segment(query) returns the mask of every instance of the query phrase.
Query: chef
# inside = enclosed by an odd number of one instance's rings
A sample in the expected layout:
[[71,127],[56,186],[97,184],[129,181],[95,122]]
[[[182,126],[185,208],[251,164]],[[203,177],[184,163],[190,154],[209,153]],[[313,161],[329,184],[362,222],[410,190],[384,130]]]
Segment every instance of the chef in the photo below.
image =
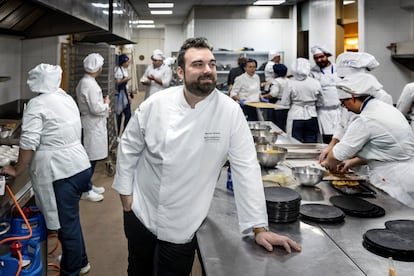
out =
[[338,79],[334,65],[328,58],[332,55],[327,49],[318,45],[316,45],[311,48],[311,52],[316,65],[311,68],[310,76],[319,81],[322,88],[321,98],[317,108],[319,128],[324,143],[329,143],[334,133],[334,129],[340,118],[340,104],[336,89],[335,84]]
[[371,74],[355,74],[346,77],[341,81],[337,83],[339,98],[347,109],[359,115],[349,126],[340,142],[336,144],[321,165],[331,170],[339,170],[343,172],[354,166],[368,163],[369,168],[369,182],[407,206],[414,208],[414,169],[414,136],[408,123],[400,111],[394,107],[379,100],[371,95],[376,89],[376,80]]
[[87,191],[91,173],[89,158],[81,143],[81,122],[78,108],[73,98],[60,88],[62,70],[59,65],[40,64],[29,72],[27,83],[31,91],[40,94],[30,100],[23,115],[19,155],[18,161],[15,167],[7,166],[1,169],[0,173],[15,176],[22,174],[28,167],[32,185],[35,195],[37,205],[44,216],[48,230],[58,230],[58,238],[62,246],[62,257],[60,265],[60,275],[77,275],[88,272],[90,268],[86,254],[84,240],[81,227],[79,213],[79,202],[82,192]]
[[316,107],[316,103],[318,102],[321,92],[321,85],[315,79],[308,77],[310,69],[310,65],[308,60],[303,58],[298,58],[292,63],[291,70],[294,77],[288,81],[288,85],[287,88],[283,94],[280,105],[290,107],[287,117],[286,128],[286,133],[298,140],[305,143],[316,143],[318,136],[318,121]]
[[413,82],[406,84],[398,100],[396,107],[406,116],[410,123],[413,130],[414,132],[414,82]]

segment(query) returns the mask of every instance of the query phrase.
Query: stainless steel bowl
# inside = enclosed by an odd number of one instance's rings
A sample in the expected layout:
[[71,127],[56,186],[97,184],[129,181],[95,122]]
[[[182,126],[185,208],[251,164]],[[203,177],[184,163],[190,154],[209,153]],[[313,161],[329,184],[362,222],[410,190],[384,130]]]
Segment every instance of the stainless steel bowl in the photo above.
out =
[[267,131],[260,131],[252,130],[252,134],[255,144],[273,144],[277,141],[279,133],[275,132]]
[[319,183],[322,179],[324,174],[324,170],[321,169],[308,166],[303,166],[305,167],[293,167],[292,169],[292,173],[299,184],[306,186],[314,186]]
[[282,147],[277,146],[272,144],[256,144],[256,147],[257,157],[260,164],[265,167],[274,167],[281,162],[285,160],[287,153],[287,149]]

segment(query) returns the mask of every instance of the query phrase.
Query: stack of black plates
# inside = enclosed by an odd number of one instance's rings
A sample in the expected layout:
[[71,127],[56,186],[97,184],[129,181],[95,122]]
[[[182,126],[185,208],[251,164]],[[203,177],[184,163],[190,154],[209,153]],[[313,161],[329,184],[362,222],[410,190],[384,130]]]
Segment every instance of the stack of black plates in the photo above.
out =
[[363,236],[363,246],[367,249],[375,254],[388,258],[391,257],[396,260],[405,261],[414,261],[414,235],[396,231],[388,229],[371,229],[366,232]]
[[344,221],[345,216],[344,212],[340,209],[334,206],[322,204],[304,204],[300,206],[300,214],[302,219],[307,220],[318,222],[331,223],[335,223]]
[[269,221],[274,222],[292,222],[297,220],[299,213],[301,198],[300,194],[293,190],[289,188],[283,187],[265,187],[265,195],[268,217]]
[[385,210],[381,207],[377,205],[371,203],[363,199],[357,197],[346,195],[340,195],[338,196],[334,196],[330,198],[330,202],[335,206],[341,209],[346,214],[350,216],[365,218],[371,218],[380,217],[385,215]]

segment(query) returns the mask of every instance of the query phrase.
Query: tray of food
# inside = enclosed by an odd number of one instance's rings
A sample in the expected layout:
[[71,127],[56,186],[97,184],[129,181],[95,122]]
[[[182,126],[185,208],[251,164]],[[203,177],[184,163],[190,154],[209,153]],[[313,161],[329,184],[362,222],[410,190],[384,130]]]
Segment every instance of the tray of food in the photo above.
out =
[[369,187],[369,183],[368,183],[364,180],[331,180],[330,183],[334,189],[335,189],[343,194],[348,195],[352,195],[366,197],[375,197],[376,193],[376,192]]

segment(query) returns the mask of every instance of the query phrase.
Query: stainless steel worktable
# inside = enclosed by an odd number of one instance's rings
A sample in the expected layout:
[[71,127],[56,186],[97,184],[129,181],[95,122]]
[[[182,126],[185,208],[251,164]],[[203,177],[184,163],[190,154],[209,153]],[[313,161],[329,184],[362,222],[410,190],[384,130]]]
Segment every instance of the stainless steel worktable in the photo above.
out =
[[[368,230],[374,228],[385,228],[384,223],[389,220],[400,219],[414,219],[414,210],[407,207],[377,189],[373,188],[376,192],[376,198],[364,198],[372,203],[382,206],[386,211],[386,216],[378,218],[359,218],[347,216],[344,222],[338,224],[306,223],[299,220],[293,223],[270,223],[270,230],[289,236],[302,245],[302,253],[294,252],[288,255],[282,248],[276,248],[272,253],[257,245],[251,237],[243,237],[239,232],[236,209],[233,193],[226,190],[226,173],[224,169],[218,182],[208,216],[199,230],[197,234],[200,249],[201,259],[207,275],[219,276],[244,275],[282,275],[286,276],[305,275],[370,275],[375,276],[388,275],[389,264],[388,259],[374,254],[365,249],[362,244],[363,234]],[[314,187],[306,187],[298,186],[294,189],[302,195],[302,204],[309,203],[324,203],[329,204],[329,198],[339,193],[327,182],[323,181]],[[398,276],[414,276],[414,262],[393,261]],[[284,138],[280,143],[287,143],[290,138]]]

